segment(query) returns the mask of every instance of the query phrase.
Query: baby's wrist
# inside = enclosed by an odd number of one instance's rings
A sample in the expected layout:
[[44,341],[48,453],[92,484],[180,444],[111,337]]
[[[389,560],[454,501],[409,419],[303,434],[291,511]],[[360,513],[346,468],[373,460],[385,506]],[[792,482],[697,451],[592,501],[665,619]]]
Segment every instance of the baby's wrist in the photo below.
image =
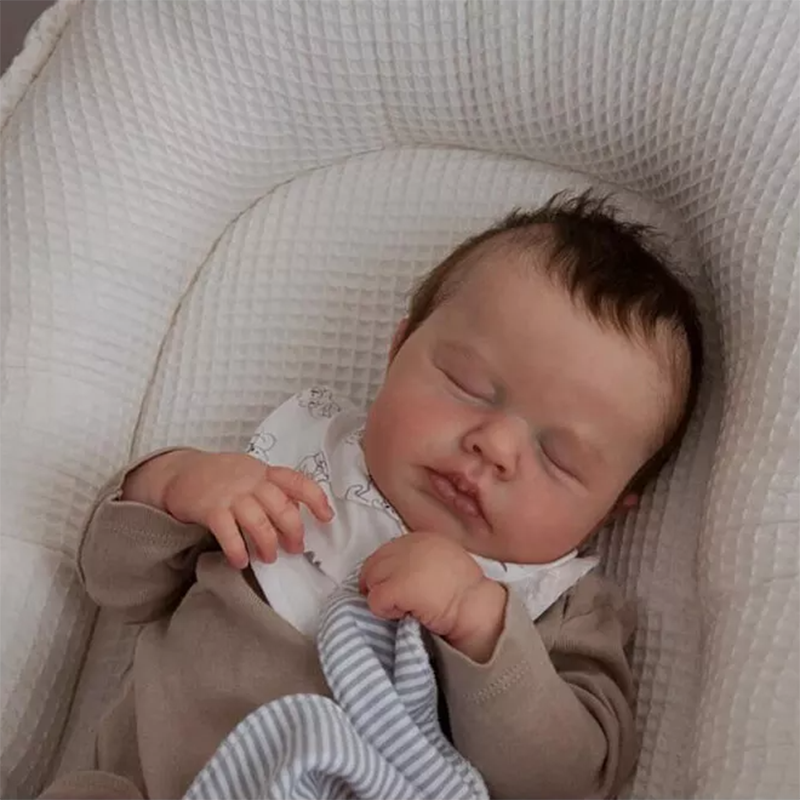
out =
[[166,493],[169,485],[188,456],[198,452],[188,448],[170,451],[154,457],[141,464],[127,475],[122,487],[121,500],[137,502],[168,512],[166,505]]
[[450,634],[444,637],[449,644],[477,663],[486,663],[492,656],[503,629],[508,590],[502,584],[484,577],[479,583],[467,590],[459,606],[458,620]]

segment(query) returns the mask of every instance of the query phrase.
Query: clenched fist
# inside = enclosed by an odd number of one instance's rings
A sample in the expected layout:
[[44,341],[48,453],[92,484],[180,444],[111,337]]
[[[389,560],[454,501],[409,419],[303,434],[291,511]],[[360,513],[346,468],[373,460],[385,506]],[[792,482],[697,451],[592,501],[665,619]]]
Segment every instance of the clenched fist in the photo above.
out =
[[476,661],[483,662],[491,657],[502,629],[507,595],[505,587],[487,578],[472,557],[457,543],[439,534],[413,531],[383,545],[364,562],[360,576],[360,588],[374,614],[384,619],[399,619],[409,613],[430,631],[441,636],[454,647]]

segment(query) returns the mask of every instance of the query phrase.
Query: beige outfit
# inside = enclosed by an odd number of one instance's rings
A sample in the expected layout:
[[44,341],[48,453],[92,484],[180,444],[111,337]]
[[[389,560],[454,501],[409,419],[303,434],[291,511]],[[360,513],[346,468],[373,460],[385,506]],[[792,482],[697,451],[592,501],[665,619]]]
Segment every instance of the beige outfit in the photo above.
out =
[[[227,735],[246,715],[268,701],[293,693],[330,694],[319,664],[314,643],[277,615],[265,601],[249,569],[241,572],[230,567],[210,534],[202,526],[182,524],[157,509],[119,499],[125,475],[141,461],[113,478],[103,491],[89,521],[79,552],[79,571],[87,592],[100,606],[117,610],[127,623],[145,623],[121,694],[99,724],[94,771],[59,776],[42,797],[179,798]],[[589,797],[614,795],[631,772],[638,752],[632,710],[632,677],[623,649],[633,630],[633,615],[616,588],[596,575],[584,577],[533,624],[519,598],[509,593],[503,632],[490,662],[478,665],[434,635],[429,638],[454,745],[482,774],[493,798]]]

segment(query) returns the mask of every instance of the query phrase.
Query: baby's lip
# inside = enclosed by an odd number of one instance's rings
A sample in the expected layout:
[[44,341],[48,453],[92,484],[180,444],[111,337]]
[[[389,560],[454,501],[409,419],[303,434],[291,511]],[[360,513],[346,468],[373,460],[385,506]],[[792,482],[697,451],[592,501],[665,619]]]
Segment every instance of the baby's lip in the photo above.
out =
[[430,480],[435,492],[442,500],[465,516],[486,520],[479,486],[461,473],[445,472],[429,469]]

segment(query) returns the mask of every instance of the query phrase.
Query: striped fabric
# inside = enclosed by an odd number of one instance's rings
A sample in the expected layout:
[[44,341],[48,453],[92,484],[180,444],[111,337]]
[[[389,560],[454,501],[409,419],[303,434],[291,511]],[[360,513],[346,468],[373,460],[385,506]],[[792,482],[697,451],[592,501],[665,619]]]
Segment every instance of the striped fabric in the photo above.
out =
[[489,798],[479,773],[455,750],[442,733],[437,717],[437,687],[418,623],[410,618],[395,623],[373,617],[358,589],[355,575],[334,592],[324,608],[318,639],[321,662],[334,699],[311,695],[287,696],[256,709],[233,730],[189,788],[185,798],[376,798]]

